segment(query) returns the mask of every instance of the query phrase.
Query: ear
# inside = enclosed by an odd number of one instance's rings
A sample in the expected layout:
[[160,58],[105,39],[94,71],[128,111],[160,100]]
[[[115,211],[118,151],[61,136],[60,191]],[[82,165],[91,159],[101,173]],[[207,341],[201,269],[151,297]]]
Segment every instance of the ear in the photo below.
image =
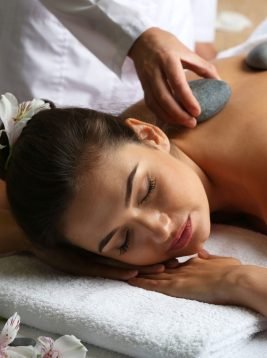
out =
[[137,135],[141,141],[159,149],[168,152],[170,152],[170,142],[167,136],[166,135],[160,128],[149,123],[143,122],[139,120],[132,118],[128,118],[125,122]]

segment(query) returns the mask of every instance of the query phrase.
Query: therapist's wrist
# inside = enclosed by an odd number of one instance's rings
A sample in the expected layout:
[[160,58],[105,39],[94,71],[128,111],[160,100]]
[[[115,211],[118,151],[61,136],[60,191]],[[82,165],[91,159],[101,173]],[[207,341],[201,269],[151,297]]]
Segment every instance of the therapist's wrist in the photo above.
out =
[[160,35],[166,31],[156,27],[151,27],[142,33],[135,41],[128,52],[128,57],[130,57],[134,61],[136,57],[140,55],[140,51],[141,51],[145,48],[151,47],[151,45],[155,43]]

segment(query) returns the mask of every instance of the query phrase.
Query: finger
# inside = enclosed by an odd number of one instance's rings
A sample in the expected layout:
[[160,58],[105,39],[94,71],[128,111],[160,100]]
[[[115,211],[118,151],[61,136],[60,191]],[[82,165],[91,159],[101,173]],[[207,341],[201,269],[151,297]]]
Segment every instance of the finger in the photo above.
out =
[[152,272],[150,273],[156,272],[160,272],[164,271],[164,265],[160,263],[158,264],[144,266],[128,264],[117,260],[106,257],[105,256],[95,255],[91,261],[94,261],[94,263],[101,264],[107,266],[125,269],[132,270],[140,270],[146,272]]
[[208,259],[210,257],[210,253],[206,250],[203,248],[198,252],[198,256],[199,258]]
[[165,268],[164,264],[155,264],[157,265],[145,266],[137,266],[136,268],[138,269],[139,273],[144,274],[150,274],[164,272]]
[[202,77],[207,78],[212,78],[220,80],[221,79],[219,75],[215,66],[211,63],[206,61],[194,53],[192,51],[192,53],[188,58],[184,59],[181,60],[184,68],[189,69],[197,74]]
[[138,270],[134,269],[127,269],[100,264],[94,263],[94,264],[90,266],[90,263],[85,269],[84,264],[81,269],[81,273],[82,275],[86,275],[94,277],[101,277],[111,279],[120,280],[124,280],[124,281],[137,276],[138,274]]
[[207,251],[208,250],[202,249],[198,252],[198,257],[204,259],[225,259],[238,260],[234,258],[229,256],[224,256],[212,254]]
[[144,266],[128,264],[117,260],[98,255],[97,254],[94,258],[94,262],[95,264],[99,264],[98,269],[102,266],[106,268],[106,267],[110,267],[122,269],[122,272],[126,270],[130,272],[135,271],[137,271],[141,273],[152,273],[150,274],[162,272],[166,269],[165,268],[164,264],[161,263],[157,264]]
[[169,274],[166,272],[161,272],[163,273],[153,274],[139,274],[136,276],[135,277],[147,279],[163,280],[162,279],[166,280],[170,278],[170,274]]
[[145,289],[162,293],[169,294],[171,295],[170,290],[170,289],[168,286],[168,281],[162,280],[147,279],[139,278],[134,278],[129,280],[128,279],[128,283],[133,286]]
[[188,83],[184,70],[180,61],[176,58],[169,58],[164,69],[166,77],[168,80],[173,90],[178,101],[187,111],[189,113],[194,117],[200,116],[201,110],[200,106],[197,100],[193,94]]
[[167,269],[170,268],[175,268],[179,266],[179,260],[177,258],[173,258],[164,262],[163,263]]
[[145,93],[149,93],[149,97],[145,99],[147,104],[157,115],[160,119],[168,123],[177,123],[186,126],[190,128],[194,128],[196,124],[196,119],[189,114],[186,110],[179,105],[179,103],[175,100],[165,77],[161,72],[162,71],[157,71],[157,75],[156,75],[152,85],[151,80],[144,89]]

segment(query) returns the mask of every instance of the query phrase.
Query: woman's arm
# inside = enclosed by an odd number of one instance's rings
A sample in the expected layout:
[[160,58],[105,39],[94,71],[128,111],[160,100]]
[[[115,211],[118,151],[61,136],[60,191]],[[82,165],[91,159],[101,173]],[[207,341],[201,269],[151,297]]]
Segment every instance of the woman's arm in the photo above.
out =
[[267,268],[259,267],[251,265],[241,265],[240,261],[233,258],[211,255],[205,252],[202,256],[203,258],[194,258],[181,265],[177,268],[168,270],[158,275],[148,275],[130,279],[128,282],[132,285],[146,289],[155,291],[175,297],[191,299],[214,304],[235,305],[245,306],[258,312],[267,317]]
[[232,274],[232,278],[236,285],[235,290],[236,298],[239,304],[245,306],[254,310],[262,314],[267,317],[267,268],[250,265],[240,265]]

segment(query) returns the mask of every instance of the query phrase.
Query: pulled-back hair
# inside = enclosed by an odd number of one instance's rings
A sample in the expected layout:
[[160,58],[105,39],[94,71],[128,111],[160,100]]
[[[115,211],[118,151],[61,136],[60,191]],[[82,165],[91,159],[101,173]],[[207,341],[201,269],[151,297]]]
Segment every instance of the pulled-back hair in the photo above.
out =
[[55,245],[65,241],[60,225],[61,220],[75,193],[77,182],[86,170],[92,169],[97,165],[104,150],[109,149],[125,142],[139,142],[136,134],[117,117],[87,109],[77,108],[62,109],[55,108],[48,110],[44,110],[35,115],[28,123],[12,149],[12,154],[9,161],[5,177],[7,188],[7,194],[11,209],[17,221],[31,241],[46,246]]

